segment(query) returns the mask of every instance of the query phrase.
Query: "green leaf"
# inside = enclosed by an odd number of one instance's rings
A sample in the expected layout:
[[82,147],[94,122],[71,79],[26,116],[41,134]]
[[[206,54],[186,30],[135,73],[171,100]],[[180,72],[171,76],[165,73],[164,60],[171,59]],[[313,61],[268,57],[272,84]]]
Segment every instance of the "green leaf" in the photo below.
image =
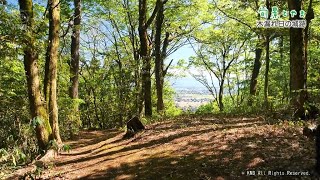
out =
[[38,125],[42,125],[43,123],[42,118],[38,116],[34,118],[33,117],[32,124],[32,125],[34,128],[38,126]]
[[65,144],[62,146],[62,150],[68,152],[69,153],[71,149],[71,146],[67,144]]
[[11,154],[12,159],[12,163],[14,164],[15,167],[17,164],[16,159],[13,154],[12,156]]

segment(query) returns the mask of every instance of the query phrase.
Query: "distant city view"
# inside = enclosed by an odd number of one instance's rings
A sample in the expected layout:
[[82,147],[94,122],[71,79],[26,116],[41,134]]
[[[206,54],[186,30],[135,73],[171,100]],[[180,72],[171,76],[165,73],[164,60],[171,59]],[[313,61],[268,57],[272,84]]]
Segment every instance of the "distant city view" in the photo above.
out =
[[[188,72],[181,72],[180,70],[174,69],[170,69],[171,73],[178,75],[184,74],[187,77],[184,77],[169,79],[169,81],[176,92],[175,99],[176,106],[184,110],[185,111],[187,110],[196,111],[199,106],[206,104],[213,100],[212,94],[211,96],[209,92],[200,82],[199,82],[194,79]],[[183,47],[171,55],[168,59],[174,59],[173,65],[177,63],[179,59],[184,59],[186,62],[192,56],[196,55],[193,50],[191,46],[187,46]]]
[[212,96],[206,88],[192,77],[185,77],[183,78],[176,79],[174,80],[170,80],[172,86],[175,90],[176,91],[175,100],[176,106],[184,110],[184,111],[189,110],[195,112],[199,106],[206,104],[213,100]]

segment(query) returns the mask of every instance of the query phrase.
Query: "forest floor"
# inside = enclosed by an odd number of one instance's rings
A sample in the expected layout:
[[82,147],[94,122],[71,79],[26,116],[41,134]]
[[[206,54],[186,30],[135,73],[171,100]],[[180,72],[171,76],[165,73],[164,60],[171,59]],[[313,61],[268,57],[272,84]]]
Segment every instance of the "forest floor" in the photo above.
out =
[[[73,149],[69,152],[61,152],[47,168],[40,171],[42,179],[113,179],[117,180],[126,179],[144,179],[148,180],[159,179],[189,180],[206,179],[269,179],[273,178],[280,179],[312,179],[312,176],[287,176],[287,171],[310,173],[315,162],[314,158],[315,154],[313,141],[303,136],[301,128],[289,125],[291,123],[275,124],[267,123],[262,117],[240,118],[195,117],[185,116],[173,120],[169,120],[148,125],[146,130],[129,139],[123,139],[124,132],[114,130],[96,131],[82,131],[77,140],[67,142]],[[258,176],[258,171],[266,174]],[[249,176],[253,171],[256,176]],[[280,176],[280,173],[285,173],[285,176]]]

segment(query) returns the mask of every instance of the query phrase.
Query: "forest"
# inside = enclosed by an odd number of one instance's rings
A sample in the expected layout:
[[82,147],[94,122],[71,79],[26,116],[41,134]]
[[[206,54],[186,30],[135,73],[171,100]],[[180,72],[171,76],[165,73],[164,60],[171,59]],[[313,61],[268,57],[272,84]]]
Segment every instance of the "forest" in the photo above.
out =
[[[222,179],[269,179],[273,178],[288,179],[320,179],[320,127],[319,123],[320,95],[320,21],[317,17],[320,13],[320,2],[315,0],[120,0],[17,0],[0,0],[0,179],[199,179],[203,180]],[[192,95],[207,100],[198,102],[197,107],[183,108],[177,105],[177,99],[183,103],[183,93],[174,86],[174,82],[187,76],[199,83],[203,89]]]

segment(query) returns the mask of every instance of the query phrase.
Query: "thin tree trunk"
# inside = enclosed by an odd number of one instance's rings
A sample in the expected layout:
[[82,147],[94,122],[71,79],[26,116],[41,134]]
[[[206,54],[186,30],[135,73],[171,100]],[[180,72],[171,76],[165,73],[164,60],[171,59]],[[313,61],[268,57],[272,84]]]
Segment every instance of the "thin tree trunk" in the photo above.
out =
[[223,70],[221,78],[220,87],[219,86],[218,100],[219,104],[218,102],[219,109],[222,113],[224,110],[223,96],[224,94],[224,83],[226,75],[226,73],[228,69],[227,67],[226,69],[224,64],[223,66]]
[[[135,114],[141,117],[143,109],[143,93],[141,90],[141,81],[140,77],[141,73],[140,68],[140,63],[139,52],[137,47],[138,45],[136,39],[136,29],[135,24],[132,23],[132,16],[131,11],[127,11],[126,16],[127,14],[129,34],[130,42],[132,47],[133,53],[134,62],[135,66],[134,74],[135,84],[135,103],[134,112],[130,112],[130,114]],[[124,0],[124,5],[126,9],[130,9],[129,0]]]
[[[266,50],[266,62],[264,84],[264,105],[268,110],[268,102],[269,80],[269,74],[270,56],[270,36],[269,32],[266,32],[265,46]],[[267,7],[269,11],[268,15],[268,19],[270,19],[271,13],[271,5],[270,0],[266,0],[266,7]]]
[[269,77],[269,73],[270,57],[270,37],[269,33],[266,37],[266,47],[265,45],[266,51],[266,62],[265,73],[264,90],[264,104],[267,109],[268,109],[268,101],[269,81],[268,82]]
[[60,4],[59,0],[48,0],[49,12],[49,39],[47,56],[46,61],[46,70],[45,75],[46,79],[45,86],[45,95],[48,105],[49,119],[52,130],[53,137],[59,144],[61,141],[59,130],[58,116],[57,93],[57,69],[59,42],[60,19]]
[[227,82],[228,88],[228,92],[233,104],[237,104],[237,103],[233,95],[232,94],[232,88],[230,84],[230,78],[231,80],[230,73],[228,73]]
[[[283,63],[284,61],[284,38],[282,35],[280,38],[279,44],[280,58],[280,62]],[[283,93],[282,93],[283,95],[281,99],[281,103],[283,104],[284,103],[284,99],[288,96],[286,95],[288,94],[284,93],[288,91],[287,86],[288,85],[287,82],[287,76],[286,78],[285,73],[283,73],[283,75],[282,79],[284,80],[283,87]]]
[[118,65],[119,70],[118,75],[119,73],[119,77],[114,79],[116,80],[115,81],[118,89],[118,93],[119,99],[118,106],[120,111],[119,114],[119,126],[122,127],[123,125],[123,117],[125,112],[124,108],[126,101],[125,103],[124,96],[124,85],[123,80],[124,82],[123,75],[124,74],[122,64],[119,53],[118,48],[117,40],[115,38],[116,53],[117,51],[118,56],[118,60],[116,61]]
[[[304,30],[305,38],[304,36],[305,54],[305,58],[304,56],[305,64],[305,74],[304,72],[305,80],[305,88],[307,88],[307,77],[308,61],[308,48],[309,32],[309,28],[311,20],[314,19],[314,12],[312,6],[312,0],[310,0],[308,7],[306,18],[307,24],[306,23],[306,28]],[[308,98],[308,95],[306,91],[306,95]]]
[[32,0],[19,0],[20,12],[23,23],[26,27],[24,45],[24,64],[27,82],[29,102],[31,115],[35,122],[36,128],[36,135],[38,142],[39,149],[46,150],[48,147],[49,142],[52,138],[52,132],[48,117],[48,115],[41,96],[39,75],[37,62],[38,60],[38,55],[35,49],[35,41],[33,33],[33,27],[34,23],[33,14],[33,4]]
[[219,108],[221,112],[224,111],[223,97],[224,87],[223,88],[224,84],[224,77],[221,81],[219,89],[219,93],[218,97],[219,101],[218,99],[219,103]]
[[92,87],[91,90],[94,100],[93,98],[94,102],[93,100],[94,104],[94,110],[97,122],[98,122],[100,129],[103,129],[103,124],[100,118],[99,117],[97,102],[96,94],[94,89]]
[[119,105],[119,111],[120,109],[119,116],[119,126],[122,127],[123,127],[123,118],[125,111],[125,106],[124,108],[126,101],[125,103],[124,96],[124,92],[125,94],[124,90],[123,75],[122,62],[121,64],[120,58],[118,62],[119,74],[119,82],[120,80],[119,84],[118,89],[119,87],[119,100],[120,98]]

